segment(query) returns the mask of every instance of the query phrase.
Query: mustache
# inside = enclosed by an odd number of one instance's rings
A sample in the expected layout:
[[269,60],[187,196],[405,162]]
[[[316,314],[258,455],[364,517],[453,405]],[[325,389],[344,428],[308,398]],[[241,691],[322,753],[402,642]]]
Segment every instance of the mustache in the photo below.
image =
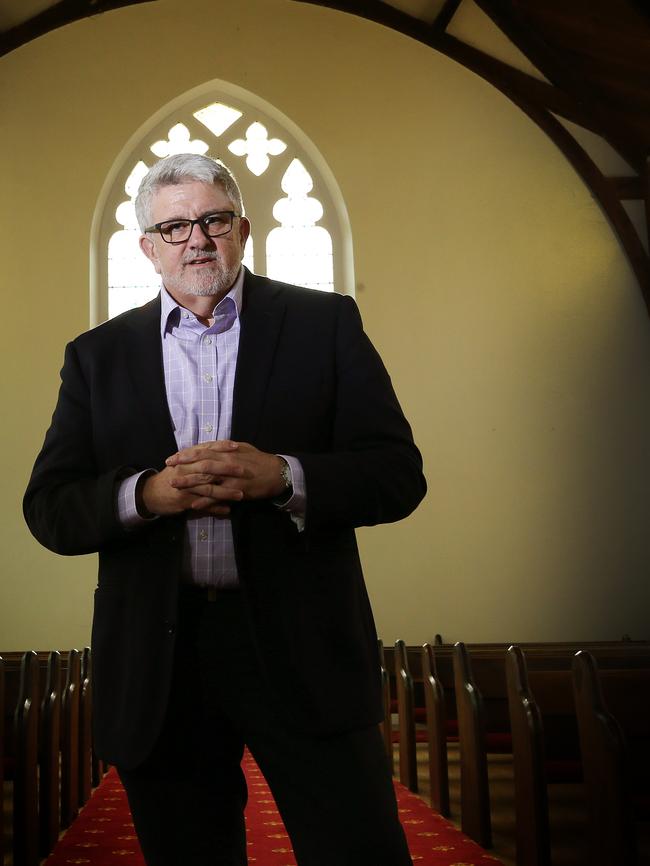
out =
[[211,251],[198,251],[194,253],[184,256],[182,260],[182,264],[190,263],[197,260],[217,260],[220,258],[219,253],[213,250]]

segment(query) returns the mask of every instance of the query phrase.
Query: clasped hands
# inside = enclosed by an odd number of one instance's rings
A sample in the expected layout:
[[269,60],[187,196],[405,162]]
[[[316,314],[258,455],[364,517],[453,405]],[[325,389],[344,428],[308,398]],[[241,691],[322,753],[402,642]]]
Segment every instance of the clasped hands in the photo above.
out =
[[284,484],[281,473],[283,462],[277,455],[264,452],[247,443],[228,440],[218,440],[199,444],[182,450],[167,458],[165,468],[158,473],[147,476],[138,495],[139,505],[148,515],[170,515],[189,511],[221,517],[230,514],[230,503],[248,499],[271,498],[284,492]]

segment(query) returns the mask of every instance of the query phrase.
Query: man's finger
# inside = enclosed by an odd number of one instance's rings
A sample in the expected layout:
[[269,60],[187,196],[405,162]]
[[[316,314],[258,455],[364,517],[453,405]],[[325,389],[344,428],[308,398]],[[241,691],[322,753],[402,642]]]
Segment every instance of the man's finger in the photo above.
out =
[[191,463],[179,464],[174,467],[174,479],[179,480],[186,477],[194,476],[201,479],[196,483],[210,482],[214,479],[221,480],[226,477],[240,478],[245,477],[250,477],[251,471],[244,465],[229,458],[203,457]]
[[212,473],[188,472],[187,474],[179,475],[169,480],[170,486],[177,489],[186,489],[208,484],[217,485],[221,484],[221,478]]
[[174,466],[179,464],[196,462],[197,459],[201,459],[200,455],[210,456],[216,453],[226,453],[238,450],[238,443],[231,440],[216,440],[218,441],[204,443],[184,449],[172,455],[165,460],[167,466]]
[[240,501],[244,496],[242,490],[213,484],[201,484],[185,490],[186,493],[190,493],[196,497],[192,502],[191,506],[193,510],[201,507],[200,503],[205,500],[212,504],[223,502],[236,501]]

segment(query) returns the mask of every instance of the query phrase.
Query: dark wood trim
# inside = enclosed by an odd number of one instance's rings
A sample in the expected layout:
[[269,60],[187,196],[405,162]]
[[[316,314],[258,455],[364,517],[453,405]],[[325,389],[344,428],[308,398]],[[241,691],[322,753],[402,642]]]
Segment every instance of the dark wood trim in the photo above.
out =
[[644,198],[643,181],[642,177],[632,176],[623,176],[619,177],[610,177],[609,179],[615,187],[617,192],[618,197],[622,200],[640,200]]
[[[528,100],[525,95],[506,85],[501,81],[493,81],[494,85],[499,89],[524,111],[548,136],[554,142],[584,181],[597,200],[621,243],[639,283],[649,315],[650,313],[650,258],[641,241],[637,232],[619,198],[616,183],[603,175],[585,151],[559,121],[546,109]],[[445,41],[453,38],[445,35]],[[484,72],[483,77],[490,80]]]
[[479,75],[509,97],[513,94],[581,126],[596,134],[600,134],[589,117],[567,94],[548,83],[519,70],[446,33],[439,35],[427,44]]
[[0,57],[30,41],[55,29],[83,18],[120,8],[147,2],[156,2],[156,0],[62,0],[24,22],[0,34]]
[[638,151],[631,150],[622,137],[615,134],[612,124],[612,112],[619,117],[619,123],[625,123],[626,118],[620,114],[620,102],[592,81],[588,81],[570,61],[567,54],[559,51],[547,42],[526,19],[525,15],[514,0],[475,0],[480,8],[489,16],[496,26],[537,68],[541,69],[554,86],[563,91],[575,104],[583,106],[600,135],[638,171],[639,167]]
[[[585,151],[553,114],[558,114],[599,134],[603,134],[602,129],[588,120],[587,113],[583,115],[575,96],[514,69],[479,50],[405,13],[377,0],[293,0],[332,8],[358,16],[392,28],[437,50],[479,75],[498,89],[531,118],[556,145],[572,165],[596,198],[623,247],[640,286],[647,309],[650,315],[650,259],[620,199],[617,182],[604,176]],[[494,7],[485,0],[481,0],[480,4],[500,27],[502,0],[494,0]],[[519,46],[534,64],[539,51],[527,52],[520,41]],[[511,26],[503,31],[517,44],[517,37]],[[637,161],[618,148],[622,156],[633,165]]]
[[433,29],[440,32],[444,32],[449,25],[454,15],[461,4],[462,0],[446,0],[433,25]]
[[645,203],[645,208],[646,226],[648,241],[648,245],[650,250],[650,156],[646,159],[643,183],[643,196]]

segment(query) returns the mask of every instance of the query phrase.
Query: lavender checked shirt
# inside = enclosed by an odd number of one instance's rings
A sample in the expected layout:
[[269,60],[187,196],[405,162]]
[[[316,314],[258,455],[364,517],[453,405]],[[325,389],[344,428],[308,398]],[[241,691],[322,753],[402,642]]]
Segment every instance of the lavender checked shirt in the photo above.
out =
[[[242,267],[233,287],[214,309],[212,326],[206,327],[189,311],[178,305],[165,289],[161,288],[161,334],[166,392],[178,450],[202,443],[230,438],[234,381],[240,330],[239,314],[241,310],[244,272]],[[203,586],[230,587],[239,585],[230,519],[190,515],[186,517],[181,579]],[[150,521],[138,514],[135,501],[135,491],[140,472],[124,480],[118,488],[117,505],[119,519],[125,527],[133,529]],[[283,455],[287,461],[292,475],[293,497],[281,507],[289,511],[298,528],[302,528],[306,498],[303,472],[300,462],[294,457]]]

